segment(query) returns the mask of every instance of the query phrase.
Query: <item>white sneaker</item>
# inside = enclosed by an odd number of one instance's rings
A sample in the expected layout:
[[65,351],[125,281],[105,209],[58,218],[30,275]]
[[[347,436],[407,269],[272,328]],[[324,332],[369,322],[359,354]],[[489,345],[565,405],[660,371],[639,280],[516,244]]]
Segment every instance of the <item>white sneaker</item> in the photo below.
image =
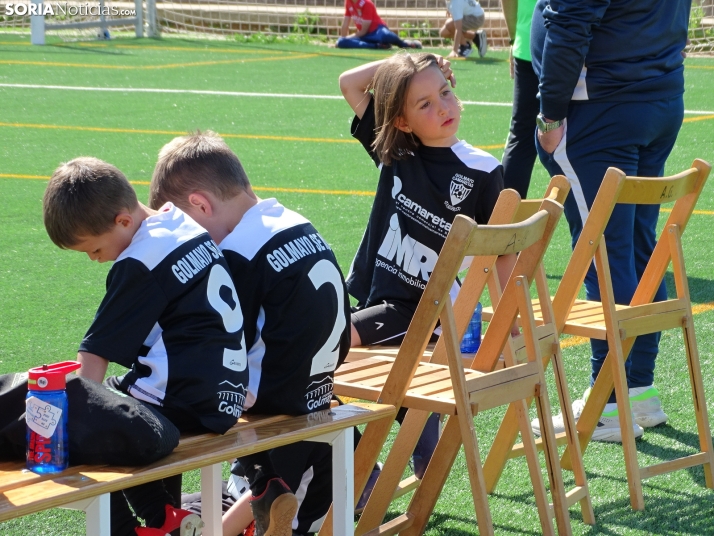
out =
[[666,422],[668,418],[667,414],[661,409],[661,403],[657,389],[652,386],[645,386],[647,387],[629,388],[629,396],[635,422],[642,427],[653,427]]
[[[622,438],[617,403],[607,403],[592,436],[592,440],[606,442],[622,442]],[[633,417],[633,429],[634,437],[638,438],[642,436],[644,432],[643,428],[635,422]]]
[[[553,425],[555,434],[563,433],[565,431],[564,418],[562,412],[552,418]],[[576,423],[581,414],[585,404],[586,396],[581,399],[575,400],[572,404],[573,415]],[[541,428],[539,419],[537,417],[531,421],[531,427],[535,435],[541,435]],[[589,395],[589,390],[585,392]]]
[[[605,408],[592,435],[592,440],[596,441],[611,442],[622,442],[622,438],[619,421],[619,417],[616,403],[608,403]],[[585,403],[590,392],[589,387],[581,399],[574,401],[572,405],[573,415],[576,423],[582,413]],[[552,418],[555,434],[561,433],[565,431],[563,414],[561,413]],[[643,428],[637,423],[633,421],[633,429],[634,437],[638,438],[642,436],[644,432]],[[531,423],[532,430],[537,435],[541,435],[540,426],[540,422],[537,417]]]

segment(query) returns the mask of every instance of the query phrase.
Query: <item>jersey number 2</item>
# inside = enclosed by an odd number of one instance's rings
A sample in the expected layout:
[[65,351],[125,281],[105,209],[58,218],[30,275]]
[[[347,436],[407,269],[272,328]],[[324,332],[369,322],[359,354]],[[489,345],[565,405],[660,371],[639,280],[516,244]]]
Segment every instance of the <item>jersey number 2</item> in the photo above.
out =
[[[234,333],[241,330],[240,350],[224,348],[223,359],[223,366],[229,369],[240,372],[246,369],[247,363],[247,357],[245,345],[245,336],[243,330],[243,315],[235,288],[231,277],[223,266],[216,264],[211,270],[207,286],[207,297],[210,304],[219,314],[228,333]],[[221,287],[227,287],[230,291],[235,307],[233,307],[220,296]]]
[[313,358],[311,367],[310,376],[335,370],[339,355],[339,343],[343,332],[346,326],[346,321],[344,313],[344,293],[342,280],[336,267],[328,260],[322,259],[313,266],[308,275],[317,290],[324,284],[330,284],[334,289],[337,299],[337,312],[332,330],[327,340]]

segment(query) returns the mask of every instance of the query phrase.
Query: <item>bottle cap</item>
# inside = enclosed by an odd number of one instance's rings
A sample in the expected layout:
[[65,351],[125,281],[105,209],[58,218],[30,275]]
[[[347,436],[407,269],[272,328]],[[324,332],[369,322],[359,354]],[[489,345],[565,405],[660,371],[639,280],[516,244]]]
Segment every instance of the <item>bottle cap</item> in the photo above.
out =
[[78,361],[66,361],[64,362],[36,367],[29,369],[28,389],[32,391],[45,391],[64,390],[66,386],[66,375],[75,370],[80,369],[81,365]]

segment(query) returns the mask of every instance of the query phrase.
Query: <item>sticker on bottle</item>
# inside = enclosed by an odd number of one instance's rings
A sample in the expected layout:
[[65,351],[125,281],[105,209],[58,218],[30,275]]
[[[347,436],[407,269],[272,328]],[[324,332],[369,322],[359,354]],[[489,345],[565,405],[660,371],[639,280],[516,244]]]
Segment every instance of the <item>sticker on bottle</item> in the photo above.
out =
[[26,400],[26,424],[31,430],[45,438],[50,438],[54,433],[62,415],[62,409],[51,404],[36,397],[32,396]]

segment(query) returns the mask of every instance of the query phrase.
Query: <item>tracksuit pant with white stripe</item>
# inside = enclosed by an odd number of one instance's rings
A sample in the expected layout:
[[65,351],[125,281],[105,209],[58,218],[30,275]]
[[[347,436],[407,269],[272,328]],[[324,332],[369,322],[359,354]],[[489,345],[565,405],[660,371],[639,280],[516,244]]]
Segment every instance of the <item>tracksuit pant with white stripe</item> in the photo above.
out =
[[[665,162],[673,147],[683,118],[684,107],[682,95],[670,99],[638,102],[571,101],[565,123],[564,137],[553,154],[546,153],[536,140],[539,157],[551,175],[564,174],[571,183],[571,191],[565,203],[565,213],[570,229],[574,247],[607,168],[616,167],[631,176],[663,176]],[[629,304],[655,244],[659,205],[617,204],[604,231],[616,304]],[[660,333],[638,336],[626,364],[628,388],[652,386]],[[608,352],[607,341],[592,340],[592,385]],[[590,268],[585,281],[587,299],[599,301],[600,295],[594,263]],[[663,280],[654,301],[662,301],[668,296]]]

